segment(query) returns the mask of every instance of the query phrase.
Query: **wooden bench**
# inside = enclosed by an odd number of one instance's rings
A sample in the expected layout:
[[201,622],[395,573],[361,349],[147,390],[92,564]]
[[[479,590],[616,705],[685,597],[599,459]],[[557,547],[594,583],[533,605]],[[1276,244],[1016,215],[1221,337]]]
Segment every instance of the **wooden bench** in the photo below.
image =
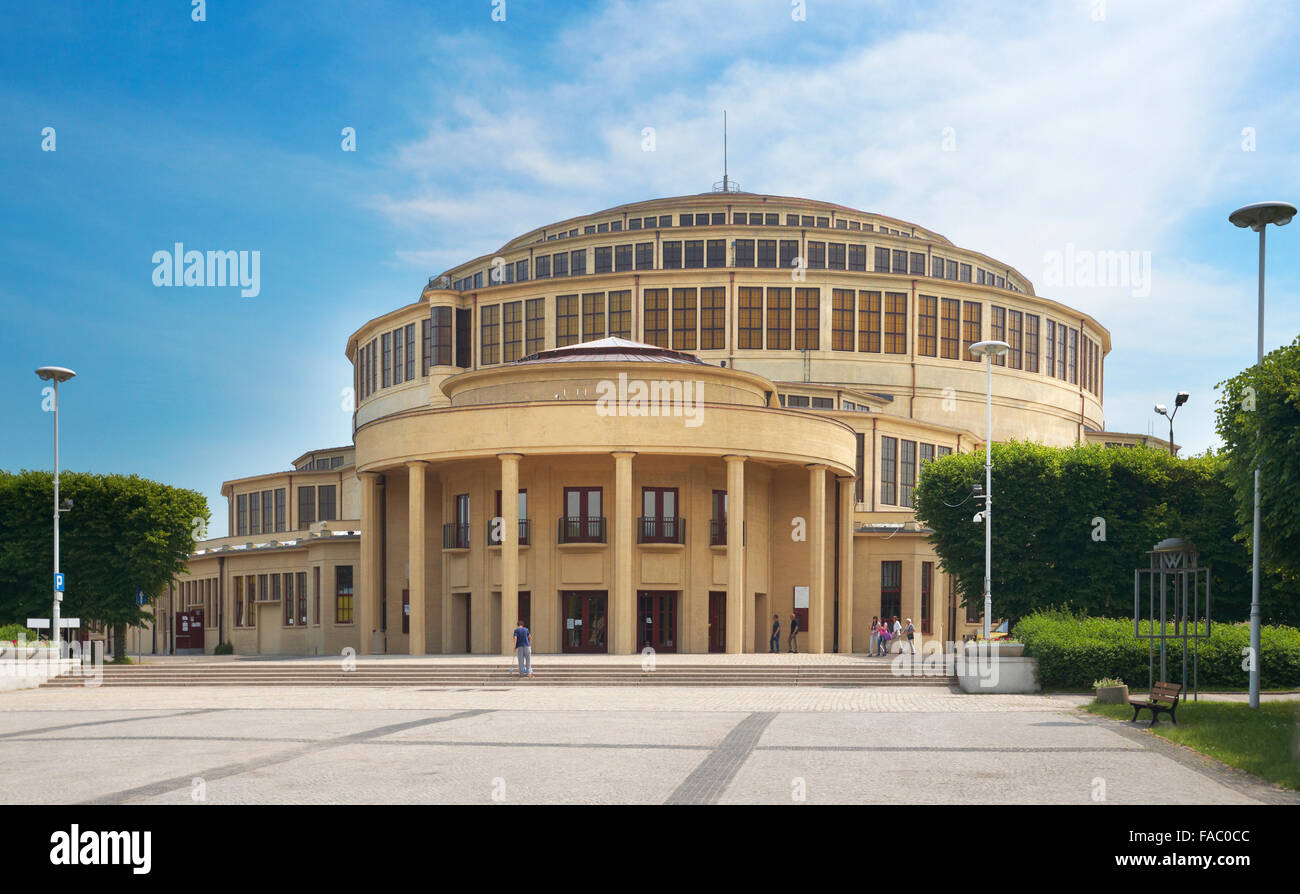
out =
[[1170,714],[1171,720],[1176,726],[1176,710],[1181,694],[1182,688],[1180,684],[1162,682],[1155,683],[1149,700],[1129,701],[1134,709],[1134,715],[1131,722],[1136,722],[1142,709],[1150,710],[1152,716],[1151,726],[1158,720],[1159,713],[1164,712]]

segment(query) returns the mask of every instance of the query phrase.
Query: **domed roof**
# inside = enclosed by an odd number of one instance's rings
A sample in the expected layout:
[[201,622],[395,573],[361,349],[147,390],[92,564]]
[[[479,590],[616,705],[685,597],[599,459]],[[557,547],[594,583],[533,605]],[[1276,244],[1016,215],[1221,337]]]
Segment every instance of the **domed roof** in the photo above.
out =
[[654,346],[618,337],[609,337],[582,343],[538,352],[516,361],[514,365],[546,363],[587,362],[642,362],[707,365],[697,357],[688,353]]

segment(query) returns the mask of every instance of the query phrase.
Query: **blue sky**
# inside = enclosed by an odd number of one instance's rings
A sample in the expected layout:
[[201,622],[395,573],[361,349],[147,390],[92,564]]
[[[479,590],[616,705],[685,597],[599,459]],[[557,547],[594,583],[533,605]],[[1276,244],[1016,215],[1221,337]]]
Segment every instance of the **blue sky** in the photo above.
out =
[[[205,492],[214,511],[213,535],[225,532],[221,480],[283,468],[306,449],[349,443],[347,336],[365,320],[415,299],[428,275],[492,250],[525,229],[631,200],[706,191],[721,174],[720,111],[729,109],[731,172],[748,191],[813,197],[908,219],[1015,266],[1045,293],[1093,315],[1113,333],[1105,374],[1108,429],[1164,432],[1150,405],[1189,390],[1176,438],[1194,452],[1213,445],[1214,384],[1254,361],[1256,236],[1226,223],[1235,206],[1264,199],[1300,200],[1300,9],[1290,3],[1205,0],[1067,0],[999,4],[806,1],[802,22],[792,1],[505,2],[505,21],[493,21],[493,0],[448,3],[207,4],[205,22],[192,22],[190,3],[43,3],[0,10],[0,32],[10,37],[0,61],[0,218],[1,468],[49,468],[52,428],[33,369],[46,363],[73,367],[80,376],[62,390],[63,467],[135,473]],[[235,288],[154,288],[152,254],[179,241],[192,248],[261,251],[261,294],[243,299]],[[1136,298],[1131,287],[1044,286],[1045,257],[1065,250],[1151,252],[1151,293]],[[1300,225],[1270,231],[1266,350],[1290,341],[1300,329]],[[357,152],[341,152],[341,128],[356,128]],[[41,151],[44,127],[55,127],[56,152]],[[656,151],[642,151],[643,128],[655,128]]]

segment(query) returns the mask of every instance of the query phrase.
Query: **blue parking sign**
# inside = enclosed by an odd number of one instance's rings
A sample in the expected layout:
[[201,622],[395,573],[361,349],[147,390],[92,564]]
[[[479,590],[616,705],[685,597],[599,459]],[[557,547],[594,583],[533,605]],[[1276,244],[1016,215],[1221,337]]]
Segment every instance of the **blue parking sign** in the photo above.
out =
[[141,589],[137,589],[137,593],[136,596],[137,600],[137,604],[142,606],[146,604],[146,597],[144,591]]
[[55,592],[65,592],[65,578],[63,573],[55,573]]

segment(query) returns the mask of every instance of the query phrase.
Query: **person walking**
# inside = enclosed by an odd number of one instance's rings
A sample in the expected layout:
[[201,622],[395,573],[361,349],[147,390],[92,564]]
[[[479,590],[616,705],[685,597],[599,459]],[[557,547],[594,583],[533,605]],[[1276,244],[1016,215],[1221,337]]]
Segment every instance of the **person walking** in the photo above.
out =
[[797,642],[797,638],[799,631],[799,621],[797,613],[792,613],[790,625],[789,644],[789,651],[792,653],[798,653]]
[[781,626],[779,618],[779,614],[773,614],[772,627],[770,639],[770,653],[779,654],[779,649]]
[[531,662],[531,633],[520,618],[517,622],[517,627],[514,631],[514,645],[517,657],[520,677],[534,677]]
[[902,637],[903,629],[898,616],[894,616],[893,618],[891,643],[897,642],[898,650],[901,655],[902,647]]
[[905,634],[909,651],[912,655],[916,655],[915,638],[915,629],[911,618],[907,619],[907,625],[905,630]]
[[879,619],[873,616],[869,630],[869,655],[874,655],[877,651]]

